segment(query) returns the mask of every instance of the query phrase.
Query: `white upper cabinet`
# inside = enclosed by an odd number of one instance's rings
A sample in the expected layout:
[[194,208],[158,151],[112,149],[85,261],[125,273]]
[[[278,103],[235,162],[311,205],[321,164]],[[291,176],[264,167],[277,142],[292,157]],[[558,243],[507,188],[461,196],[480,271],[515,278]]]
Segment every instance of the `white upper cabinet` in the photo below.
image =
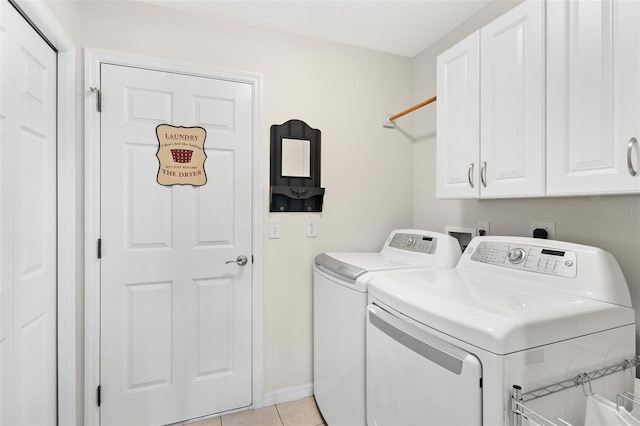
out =
[[545,142],[544,119],[544,3],[536,0],[524,2],[440,55],[437,62],[437,198],[475,198],[528,197],[544,195],[544,146]]
[[481,186],[480,193],[482,198],[543,196],[545,189],[544,147],[545,143],[544,113],[545,109],[544,30],[544,1],[531,0],[525,2],[493,21],[481,30],[480,109],[480,174]]
[[479,32],[477,31],[437,57],[437,198],[478,198],[480,189],[478,176],[479,144]]
[[564,195],[634,193],[640,192],[640,147],[636,139],[640,139],[640,32],[638,28],[640,2],[632,1],[593,0],[589,1],[548,1],[547,24],[547,83],[547,194],[552,195]]

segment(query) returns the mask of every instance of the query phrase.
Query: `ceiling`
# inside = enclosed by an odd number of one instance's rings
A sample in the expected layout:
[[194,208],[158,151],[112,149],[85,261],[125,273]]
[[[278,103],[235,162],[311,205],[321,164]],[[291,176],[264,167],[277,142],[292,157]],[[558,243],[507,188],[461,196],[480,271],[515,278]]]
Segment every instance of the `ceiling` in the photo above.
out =
[[489,4],[492,0],[371,0],[367,1],[353,0],[288,0],[284,1],[258,0],[141,0],[155,5],[208,16],[228,22],[282,31],[363,48],[410,57],[415,56]]

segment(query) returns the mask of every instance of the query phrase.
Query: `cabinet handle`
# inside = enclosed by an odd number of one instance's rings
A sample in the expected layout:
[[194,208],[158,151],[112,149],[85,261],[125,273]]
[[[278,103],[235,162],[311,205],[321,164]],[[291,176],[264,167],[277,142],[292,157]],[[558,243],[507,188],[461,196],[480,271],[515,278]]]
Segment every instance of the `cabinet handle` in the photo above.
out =
[[632,159],[632,151],[633,147],[637,142],[637,138],[633,137],[629,140],[627,148],[627,160],[628,170],[631,176],[636,176],[637,173],[633,166]]
[[468,181],[471,188],[474,188],[473,177],[474,163],[471,163],[468,170]]
[[480,177],[482,185],[482,186],[486,188],[487,187],[486,178],[486,171],[487,163],[483,161],[480,173]]

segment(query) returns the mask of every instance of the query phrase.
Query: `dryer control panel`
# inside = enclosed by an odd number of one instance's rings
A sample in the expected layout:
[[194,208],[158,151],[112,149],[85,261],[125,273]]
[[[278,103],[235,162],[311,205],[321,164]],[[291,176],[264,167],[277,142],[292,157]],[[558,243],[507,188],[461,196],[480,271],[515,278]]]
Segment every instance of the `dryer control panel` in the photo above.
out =
[[484,241],[480,243],[471,256],[471,260],[520,270],[547,274],[571,278],[575,278],[577,274],[577,257],[575,252],[537,246],[520,244],[514,244]]

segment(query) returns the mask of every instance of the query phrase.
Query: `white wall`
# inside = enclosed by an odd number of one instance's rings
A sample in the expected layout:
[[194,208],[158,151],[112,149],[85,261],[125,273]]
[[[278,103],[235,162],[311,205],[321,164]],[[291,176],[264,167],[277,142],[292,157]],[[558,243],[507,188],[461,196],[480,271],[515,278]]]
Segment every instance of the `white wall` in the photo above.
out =
[[[530,221],[547,221],[556,222],[556,239],[570,241],[600,247],[612,253],[618,261],[629,284],[633,305],[638,315],[636,322],[640,321],[640,195],[504,200],[439,200],[435,199],[436,167],[436,106],[424,108],[414,114],[414,167],[415,171],[414,190],[415,227],[443,231],[446,225],[471,227],[475,228],[478,221],[490,221],[491,235],[527,235]],[[520,2],[496,1],[487,8],[417,56],[413,59],[414,100],[420,100],[434,95],[436,91],[436,56],[466,36]]]
[[[377,251],[391,229],[411,226],[413,219],[413,150],[411,138],[401,130],[391,131],[382,127],[383,115],[405,109],[411,102],[411,59],[276,32],[219,23],[212,19],[178,12],[131,1],[110,1],[68,2],[52,1],[50,7],[70,33],[77,30],[78,48],[92,47],[263,74],[263,118],[260,128],[263,150],[264,238],[264,380],[266,393],[299,388],[311,389],[312,377],[312,261],[314,256],[325,251]],[[323,213],[313,215],[318,219],[319,237],[306,239],[305,225],[308,215],[303,213],[274,214],[281,222],[281,240],[267,239],[269,176],[269,129],[272,124],[281,124],[291,119],[299,119],[322,131],[322,185],[326,190]],[[404,126],[410,127],[411,119],[405,119]]]

